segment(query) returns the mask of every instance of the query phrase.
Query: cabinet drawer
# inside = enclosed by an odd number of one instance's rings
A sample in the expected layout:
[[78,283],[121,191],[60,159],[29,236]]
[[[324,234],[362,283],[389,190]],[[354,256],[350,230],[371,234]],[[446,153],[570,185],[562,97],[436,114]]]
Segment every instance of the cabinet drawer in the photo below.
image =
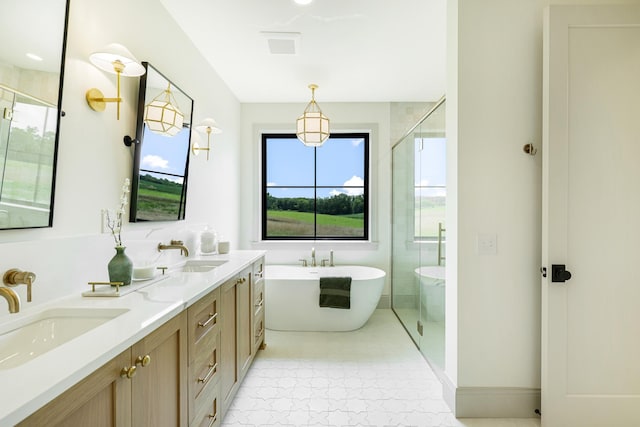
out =
[[253,266],[253,270],[255,281],[257,281],[264,278],[264,259],[261,259],[261,260],[254,263]]
[[191,306],[188,310],[189,338],[189,357],[190,363],[195,359],[195,346],[209,334],[214,335],[219,331],[220,318],[219,317],[219,300],[220,290],[216,289]]
[[220,347],[220,332],[207,334],[195,347],[195,356],[193,362],[189,367],[190,389],[190,396],[197,398],[200,394],[202,390],[207,384],[217,382],[219,377]]
[[216,384],[211,383],[206,386],[202,394],[196,400],[196,415],[190,425],[197,427],[219,427],[221,424],[221,399],[219,398],[220,392],[220,385],[218,381]]
[[256,348],[263,342],[264,338],[265,330],[264,311],[262,308],[257,314],[254,323],[254,332],[253,336],[254,341],[253,343]]
[[264,309],[264,297],[265,295],[264,280],[260,280],[254,288],[253,299],[254,299],[253,308],[254,312],[254,316],[257,316],[260,311]]

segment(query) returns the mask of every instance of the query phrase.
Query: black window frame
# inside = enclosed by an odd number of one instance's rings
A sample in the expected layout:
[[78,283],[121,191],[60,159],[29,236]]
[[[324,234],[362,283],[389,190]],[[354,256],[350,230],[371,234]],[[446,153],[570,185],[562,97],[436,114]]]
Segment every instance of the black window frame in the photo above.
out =
[[[371,134],[367,132],[343,132],[330,134],[329,139],[351,139],[360,138],[364,139],[364,149],[363,204],[363,236],[317,236],[317,220],[315,220],[317,213],[317,190],[324,188],[351,188],[347,186],[317,186],[317,150],[322,148],[308,147],[309,150],[314,150],[314,186],[306,185],[297,186],[293,185],[273,186],[267,187],[267,143],[268,139],[293,139],[298,140],[294,133],[261,133],[261,208],[260,212],[261,218],[261,240],[266,241],[282,241],[286,240],[303,241],[369,241],[370,219],[370,164]],[[314,236],[267,236],[267,193],[270,188],[311,188],[314,192]]]

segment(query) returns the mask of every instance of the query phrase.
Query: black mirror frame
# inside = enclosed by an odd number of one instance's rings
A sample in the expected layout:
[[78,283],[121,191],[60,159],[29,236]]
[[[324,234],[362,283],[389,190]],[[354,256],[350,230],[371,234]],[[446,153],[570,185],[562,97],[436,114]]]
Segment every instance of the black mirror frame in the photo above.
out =
[[145,130],[144,115],[148,74],[149,67],[150,68],[171,84],[172,88],[179,90],[191,102],[190,109],[190,114],[188,126],[189,134],[183,180],[183,184],[179,207],[178,217],[174,219],[163,219],[157,221],[176,221],[185,219],[186,199],[187,194],[191,139],[191,133],[193,129],[193,108],[194,100],[157,69],[147,62],[143,61],[142,64],[147,71],[140,79],[138,98],[136,133],[136,138],[134,139],[128,136],[124,137],[125,145],[135,147],[133,164],[129,219],[129,222],[151,222],[152,220],[138,218],[138,191],[140,180],[140,168],[141,156],[144,143],[144,134]]
[[63,86],[68,32],[68,28],[70,5],[70,0],[65,0],[64,25],[63,30],[61,52],[59,85],[58,89],[56,122],[56,129],[52,161],[51,192],[49,204],[49,216],[47,224],[39,225],[32,225],[17,227],[0,227],[0,231],[5,230],[22,229],[50,228],[53,226],[54,204],[56,185],[57,167],[60,133],[60,128],[61,118],[66,115],[62,108]]

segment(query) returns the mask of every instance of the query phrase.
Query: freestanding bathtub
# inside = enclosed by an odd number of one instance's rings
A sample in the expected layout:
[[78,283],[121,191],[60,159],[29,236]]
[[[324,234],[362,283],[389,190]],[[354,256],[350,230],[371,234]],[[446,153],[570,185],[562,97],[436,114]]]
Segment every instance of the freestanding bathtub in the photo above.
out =
[[[358,266],[308,267],[285,265],[267,265],[265,272],[265,304],[266,328],[274,330],[301,331],[348,331],[357,329],[363,326],[376,308],[382,292],[386,273],[382,270],[372,267]],[[349,309],[319,307],[319,278],[324,276],[329,277],[351,277],[351,305]]]

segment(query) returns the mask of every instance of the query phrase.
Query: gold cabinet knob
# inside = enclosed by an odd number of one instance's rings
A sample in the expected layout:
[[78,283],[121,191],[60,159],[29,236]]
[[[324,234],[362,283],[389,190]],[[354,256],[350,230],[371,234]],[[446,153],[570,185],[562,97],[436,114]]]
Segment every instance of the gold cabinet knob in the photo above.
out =
[[135,363],[136,365],[140,365],[143,367],[145,367],[150,364],[151,360],[150,355],[146,354],[148,355],[142,356],[138,356],[136,359]]
[[122,378],[126,378],[131,379],[136,373],[136,366],[132,366],[130,367],[123,367],[121,371],[120,375]]

